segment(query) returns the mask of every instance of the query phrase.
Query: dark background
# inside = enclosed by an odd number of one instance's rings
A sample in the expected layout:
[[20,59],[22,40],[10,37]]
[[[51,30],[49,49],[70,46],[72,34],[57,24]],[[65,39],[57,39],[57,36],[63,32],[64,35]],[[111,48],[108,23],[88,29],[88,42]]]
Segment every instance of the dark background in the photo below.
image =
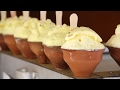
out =
[[[120,11],[63,11],[63,21],[62,19],[63,23],[64,23],[68,25],[69,25],[69,17],[72,13],[76,13],[78,16],[79,17],[78,26],[87,26],[94,30],[95,31],[100,35],[103,40],[103,42],[105,42],[114,34],[116,26],[120,23]],[[54,23],[56,23],[55,20],[56,22],[55,11],[47,11],[47,18],[51,19]],[[30,16],[33,17],[38,17],[36,18],[40,19],[40,11],[30,11]],[[22,11],[17,11],[17,16],[18,16],[22,15]],[[11,12],[7,11],[7,17],[10,17],[10,13]]]

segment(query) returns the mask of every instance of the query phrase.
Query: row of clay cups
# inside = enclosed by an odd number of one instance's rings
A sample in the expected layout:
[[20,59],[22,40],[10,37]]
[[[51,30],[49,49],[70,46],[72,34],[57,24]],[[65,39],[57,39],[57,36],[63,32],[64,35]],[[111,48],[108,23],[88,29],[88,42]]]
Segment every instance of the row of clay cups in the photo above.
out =
[[[44,51],[46,51],[46,47],[42,45],[41,41],[40,43],[33,43],[35,44],[34,49],[32,49],[30,47],[30,43],[26,40],[18,39],[20,40],[15,40],[16,39],[12,36],[5,36],[9,39],[9,38],[13,38],[12,39],[14,43],[14,45],[16,45],[16,41],[18,42],[19,41],[19,46],[23,46],[20,44],[24,44],[26,46],[24,46],[25,48],[20,51],[20,47],[19,49],[17,45],[16,48],[17,49],[21,52],[18,54],[22,53],[22,54],[25,58],[32,59],[37,58],[34,56],[37,56],[38,57],[35,52],[36,51],[32,52],[34,51],[36,47],[35,46],[39,47],[35,50],[39,50],[40,51],[38,61],[41,64],[45,64],[52,63],[55,67],[55,68],[60,70],[63,69],[71,69],[73,72],[75,76],[90,76],[93,72],[102,59],[102,57],[104,50],[96,51],[94,53],[89,51],[85,51],[77,50],[79,51],[69,50],[64,50],[60,48],[62,47],[53,47],[53,49],[50,49],[47,48],[48,51],[45,53]],[[78,18],[77,14],[74,13],[70,15],[70,28],[71,30],[76,27],[77,27],[78,19]],[[61,26],[62,22],[62,12],[59,12],[59,14],[56,14],[56,21],[57,23],[55,24],[60,24]],[[99,58],[94,58],[98,60],[92,60],[93,63],[90,62],[91,59],[87,56],[88,54],[87,53],[93,57],[93,58],[97,56]],[[49,56],[46,54],[50,50],[55,53],[54,54],[54,55],[52,54]],[[13,11],[11,14],[12,18],[13,16],[14,18],[15,14]],[[46,11],[44,14],[44,20],[46,20]],[[76,55],[74,56],[69,56],[69,53],[74,53],[70,55]],[[27,20],[27,16],[26,15],[28,15],[29,18],[29,14],[26,14],[25,14]],[[82,58],[83,54],[85,55],[84,59]],[[74,64],[71,60],[71,57],[73,61],[74,59]],[[56,54],[55,54],[56,52],[60,52]],[[12,45],[11,45],[12,47],[14,46]],[[42,16],[41,19],[42,21]],[[28,57],[25,56],[27,55]],[[9,41],[11,40],[7,40]],[[41,50],[42,48],[43,50]],[[28,58],[29,57],[31,58]],[[89,60],[86,60],[87,59]]]

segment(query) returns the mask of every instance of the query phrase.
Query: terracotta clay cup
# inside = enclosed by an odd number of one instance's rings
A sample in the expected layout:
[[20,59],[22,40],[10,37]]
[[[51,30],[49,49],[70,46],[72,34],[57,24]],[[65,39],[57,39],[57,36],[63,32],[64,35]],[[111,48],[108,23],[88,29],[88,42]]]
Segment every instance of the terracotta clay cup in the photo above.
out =
[[107,46],[108,50],[109,48],[109,53],[111,56],[116,62],[120,67],[120,48],[111,47]]
[[2,51],[9,51],[9,49],[4,40],[4,37],[1,33],[0,35],[0,46]]
[[18,48],[22,54],[24,58],[29,59],[36,59],[37,57],[36,56],[31,50],[28,42],[27,39],[23,39],[15,38],[16,44]]
[[51,63],[49,59],[47,57],[44,52],[44,48],[41,42],[29,42],[29,45],[31,50],[36,56],[39,64],[46,64]]
[[15,40],[13,35],[4,35],[4,41],[10,50],[13,54],[14,55],[21,55],[21,53],[17,47],[16,44]]
[[79,77],[86,77],[91,75],[94,71],[98,64],[101,62],[103,53],[104,52],[104,48],[103,50],[92,51],[80,50],[70,50],[62,49],[63,53],[63,57],[66,63],[68,64],[74,75],[74,76]]
[[48,47],[44,45],[44,51],[46,55],[55,67],[57,70],[65,70],[69,69],[69,67],[65,61],[64,61],[63,57],[63,53],[60,46],[58,46]]

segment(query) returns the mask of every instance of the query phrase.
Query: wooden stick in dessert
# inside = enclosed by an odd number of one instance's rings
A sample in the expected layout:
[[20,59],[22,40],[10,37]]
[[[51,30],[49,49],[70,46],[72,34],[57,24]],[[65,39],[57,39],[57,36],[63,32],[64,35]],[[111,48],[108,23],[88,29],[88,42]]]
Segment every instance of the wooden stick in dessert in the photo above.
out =
[[24,19],[26,20],[29,19],[29,11],[22,11]]
[[4,19],[8,18],[7,17],[7,12],[5,11],[1,11],[1,20]]
[[63,12],[61,11],[56,11],[56,25],[62,25],[62,18]]
[[71,30],[76,27],[77,27],[78,22],[78,18],[77,14],[74,13],[70,15],[70,28]]
[[17,15],[16,12],[17,11],[10,11],[10,13],[11,17],[15,17]]
[[46,13],[48,12],[44,11],[40,11],[40,20],[44,22],[45,20],[46,22]]

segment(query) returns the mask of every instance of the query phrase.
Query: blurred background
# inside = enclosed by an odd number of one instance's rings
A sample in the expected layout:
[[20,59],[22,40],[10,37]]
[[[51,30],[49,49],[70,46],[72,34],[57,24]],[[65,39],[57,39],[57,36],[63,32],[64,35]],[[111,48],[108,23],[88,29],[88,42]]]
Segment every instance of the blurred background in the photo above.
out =
[[[120,11],[63,11],[63,25],[64,23],[68,25],[69,25],[69,17],[72,13],[76,13],[78,16],[79,17],[78,26],[85,26],[89,27],[95,31],[100,35],[103,40],[103,42],[105,42],[114,34],[116,26],[120,23]],[[55,11],[47,11],[47,18],[51,19],[55,24],[56,22]],[[31,17],[35,17],[39,19],[40,19],[40,11],[30,11],[30,15]],[[17,16],[18,16],[22,15],[22,11],[17,11]],[[10,11],[7,11],[7,17],[10,17]]]

